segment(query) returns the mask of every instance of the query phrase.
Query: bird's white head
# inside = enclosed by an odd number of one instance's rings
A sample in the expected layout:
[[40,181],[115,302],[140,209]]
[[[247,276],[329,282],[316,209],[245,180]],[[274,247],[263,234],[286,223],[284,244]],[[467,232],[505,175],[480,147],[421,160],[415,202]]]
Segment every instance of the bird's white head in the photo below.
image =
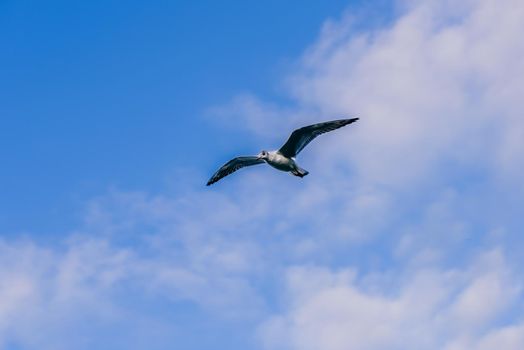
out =
[[257,156],[258,159],[267,159],[268,157],[268,152],[264,150],[262,150]]

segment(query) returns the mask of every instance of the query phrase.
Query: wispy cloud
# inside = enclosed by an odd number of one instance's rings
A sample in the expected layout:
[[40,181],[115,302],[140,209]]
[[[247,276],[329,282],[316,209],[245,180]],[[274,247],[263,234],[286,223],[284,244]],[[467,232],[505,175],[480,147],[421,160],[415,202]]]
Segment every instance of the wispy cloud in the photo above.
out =
[[[469,266],[446,270],[431,268],[417,268],[404,275],[387,272],[361,276],[353,269],[335,270],[317,267],[305,267],[289,268],[287,275],[286,309],[284,314],[273,317],[260,328],[261,338],[269,349],[475,349],[480,349],[492,337],[497,337],[504,343],[515,344],[507,349],[516,349],[524,344],[515,340],[514,330],[523,326],[492,328],[492,323],[498,320],[509,308],[514,307],[522,286],[514,283],[515,278],[505,265],[501,252],[496,250],[479,255]],[[400,281],[391,281],[395,277]]]

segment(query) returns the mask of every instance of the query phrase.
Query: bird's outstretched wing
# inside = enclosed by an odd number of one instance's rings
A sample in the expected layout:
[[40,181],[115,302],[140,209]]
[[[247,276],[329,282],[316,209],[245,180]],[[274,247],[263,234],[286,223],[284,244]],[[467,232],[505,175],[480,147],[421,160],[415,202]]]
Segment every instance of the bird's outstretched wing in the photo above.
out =
[[293,131],[286,143],[278,150],[281,154],[287,157],[294,157],[316,137],[324,133],[335,130],[358,120],[360,118],[353,118],[349,119],[344,119],[325,122],[306,126]]
[[243,167],[264,163],[264,160],[258,158],[254,156],[243,156],[232,159],[222,166],[209,180],[206,185],[208,186],[218,181],[224,177],[234,172]]

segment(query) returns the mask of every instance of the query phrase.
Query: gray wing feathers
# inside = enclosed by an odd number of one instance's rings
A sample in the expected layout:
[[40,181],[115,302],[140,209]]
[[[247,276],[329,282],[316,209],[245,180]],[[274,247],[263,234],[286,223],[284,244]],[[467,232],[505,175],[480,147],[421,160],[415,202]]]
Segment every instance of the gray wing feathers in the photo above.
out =
[[224,177],[234,172],[243,167],[264,163],[264,160],[259,159],[254,156],[243,156],[232,159],[225,164],[210,178],[206,185],[208,186],[218,181]]
[[287,157],[294,157],[316,137],[324,133],[335,130],[358,120],[360,118],[352,118],[350,119],[344,119],[325,122],[311,125],[295,130],[283,146],[278,150],[281,154]]

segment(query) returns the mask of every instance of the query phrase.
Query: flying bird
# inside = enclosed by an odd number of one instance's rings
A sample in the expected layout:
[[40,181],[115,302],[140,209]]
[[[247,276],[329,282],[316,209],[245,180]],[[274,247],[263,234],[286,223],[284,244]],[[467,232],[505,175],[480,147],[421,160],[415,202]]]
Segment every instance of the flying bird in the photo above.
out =
[[213,184],[228,175],[244,167],[265,163],[281,171],[289,172],[293,175],[300,177],[306,176],[309,172],[299,167],[296,162],[295,157],[314,139],[321,134],[332,131],[357,121],[360,118],[353,118],[349,119],[343,119],[325,122],[311,125],[300,128],[293,131],[287,141],[279,150],[273,151],[262,150],[257,156],[241,156],[232,159],[222,166],[207,182],[207,186]]

